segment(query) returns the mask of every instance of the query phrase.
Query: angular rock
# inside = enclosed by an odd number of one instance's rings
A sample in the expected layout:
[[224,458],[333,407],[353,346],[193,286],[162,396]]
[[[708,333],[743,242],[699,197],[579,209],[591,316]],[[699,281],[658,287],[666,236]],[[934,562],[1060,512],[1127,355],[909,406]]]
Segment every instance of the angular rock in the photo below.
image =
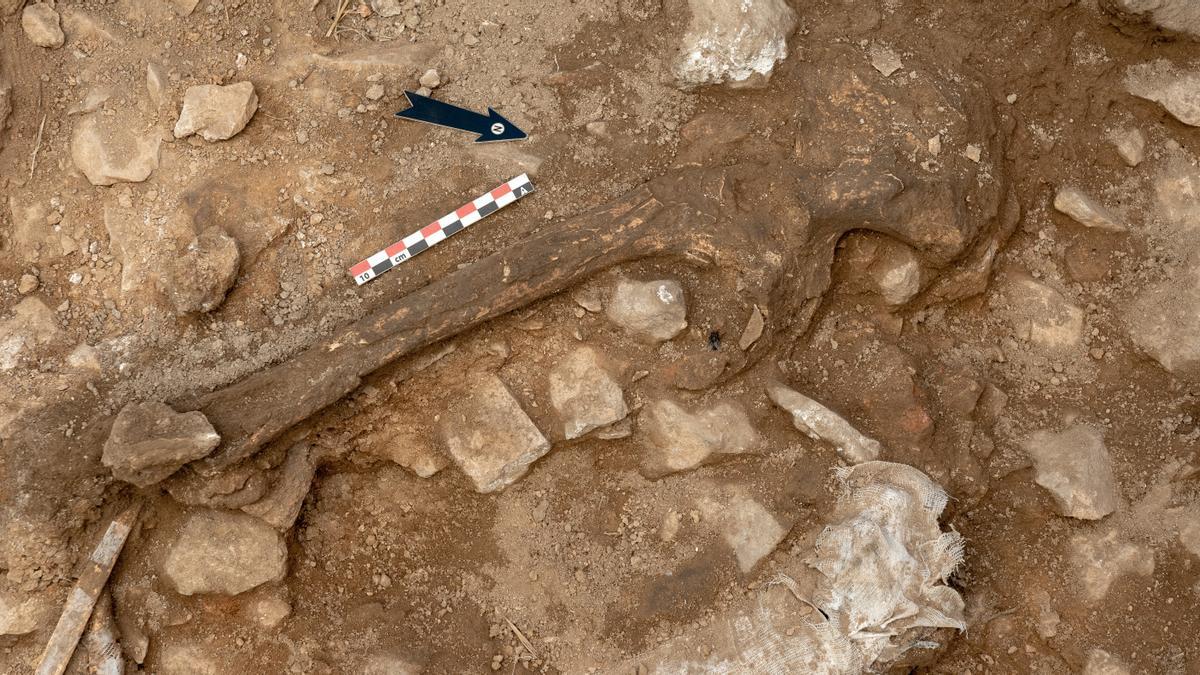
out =
[[1148,22],[1161,29],[1187,34],[1195,38],[1200,38],[1200,5],[1193,0],[1101,0],[1101,6],[1109,11]]
[[549,451],[551,445],[526,414],[503,382],[492,373],[477,378],[468,394],[450,411],[443,415],[440,425],[441,434],[451,458],[470,479],[478,492],[489,493],[503,489],[524,475],[530,465]]
[[1181,72],[1168,62],[1163,61],[1149,63],[1132,66],[1127,70],[1126,87],[1131,94],[1157,103],[1178,120],[1190,126],[1200,126],[1200,71]]
[[1055,209],[1067,215],[1077,222],[1087,227],[1116,232],[1121,232],[1127,229],[1103,206],[1085,194],[1079,189],[1072,186],[1060,187],[1055,196],[1054,203]]
[[43,301],[36,297],[27,297],[13,307],[13,315],[0,323],[0,372],[13,369],[19,362],[22,353],[29,349],[55,342],[62,334],[56,315]]
[[796,14],[784,0],[751,0],[732,2],[725,0],[689,0],[691,15],[686,32],[681,42],[679,55],[673,67],[677,84],[684,89],[704,85],[726,83],[732,87],[764,85],[776,64],[786,58],[788,53],[787,40],[797,24]]
[[1104,445],[1102,434],[1094,428],[1083,425],[1075,425],[1061,432],[1039,431],[1031,435],[1021,445],[1034,462],[1035,481],[1050,492],[1063,515],[1086,520],[1098,520],[1113,512],[1119,505],[1119,497],[1109,455]]
[[840,248],[839,258],[853,270],[849,282],[851,290],[876,293],[890,305],[897,306],[907,303],[921,290],[921,262],[912,248],[896,240],[878,235],[862,233],[851,233]]
[[18,636],[30,633],[37,629],[42,620],[47,618],[46,605],[36,597],[26,597],[21,594],[0,592],[0,638],[11,636]]
[[1008,304],[1008,319],[1018,337],[1050,350],[1064,350],[1076,347],[1082,342],[1085,315],[1082,309],[1071,302],[1057,290],[1024,274],[1017,274],[1011,276],[1001,290],[1001,294]]
[[183,138],[197,133],[208,142],[230,139],[244,128],[257,110],[258,100],[253,83],[245,81],[227,85],[201,85],[189,87],[185,94],[182,111],[173,131],[175,138]]
[[62,46],[66,39],[60,25],[60,15],[49,5],[41,2],[25,6],[22,16],[22,27],[29,40],[39,47],[48,48],[57,48]]
[[658,400],[646,406],[638,418],[638,426],[643,435],[644,456],[641,465],[643,475],[653,478],[698,467],[716,455],[740,454],[752,451],[760,443],[760,437],[751,425],[746,413],[736,404],[727,402],[717,404],[692,414],[670,400]]
[[372,9],[380,16],[385,18],[389,18],[401,15],[405,10],[403,4],[398,0],[372,0],[371,5]]
[[431,90],[439,87],[441,83],[441,79],[440,75],[436,69],[428,69],[419,79],[419,84]]
[[641,340],[653,343],[669,340],[677,335],[687,326],[686,315],[686,304],[683,290],[677,282],[670,280],[643,282],[621,279],[615,287],[607,311],[608,319]]
[[184,252],[165,261],[160,283],[162,289],[170,299],[179,314],[211,311],[220,305],[237,278],[240,261],[239,249],[235,240],[218,227],[213,226],[207,229],[190,242]]
[[553,406],[562,420],[564,436],[568,440],[580,437],[595,429],[609,425],[624,418],[628,412],[621,386],[603,366],[597,353],[589,347],[579,347],[556,364],[549,374],[549,395]]
[[743,351],[748,350],[761,336],[765,327],[765,320],[762,312],[757,305],[755,305],[739,339],[738,346]]
[[1118,579],[1127,575],[1151,576],[1154,570],[1154,552],[1135,544],[1127,539],[1115,528],[1105,533],[1093,532],[1076,535],[1069,541],[1069,549],[1072,553],[1072,561],[1086,600],[1091,603],[1100,602],[1107,594],[1112,584]]
[[259,518],[281,531],[288,531],[296,521],[310,488],[318,466],[308,444],[300,443],[290,449],[282,466],[278,471],[275,484],[270,492],[260,500],[242,507],[242,511]]
[[882,450],[881,443],[862,434],[841,416],[812,399],[783,385],[775,384],[768,387],[768,394],[772,401],[792,415],[794,426],[813,440],[822,440],[834,445],[841,457],[849,463],[856,464],[872,461],[878,458]]
[[150,101],[156,106],[163,105],[167,100],[167,74],[164,67],[160,64],[155,62],[149,62],[147,66],[146,86]]
[[1130,675],[1130,670],[1118,659],[1103,649],[1093,648],[1088,653],[1088,657],[1081,675]]
[[786,536],[789,531],[759,502],[746,494],[736,493],[726,499],[703,497],[696,504],[706,520],[716,522],[723,538],[733,551],[742,574],[749,574],[759,562],[773,551]]
[[118,116],[107,118],[93,114],[86,116],[77,123],[73,133],[71,151],[74,164],[93,185],[111,185],[118,182],[142,182],[158,167],[160,138],[157,134],[139,135],[123,125],[125,121]]
[[1144,160],[1146,139],[1141,129],[1131,128],[1113,132],[1109,137],[1116,149],[1118,154],[1129,167],[1136,167]]
[[902,62],[900,57],[891,49],[885,46],[878,44],[872,44],[868,51],[868,55],[872,65],[878,72],[887,77],[902,68]]
[[38,288],[40,282],[37,276],[30,274],[23,274],[20,279],[18,285],[18,293],[22,295],[26,295],[32,292]]
[[128,403],[117,416],[103,449],[102,463],[111,469],[115,478],[142,487],[152,485],[168,477],[187,463],[208,455],[220,444],[220,438],[201,411],[178,413],[163,402]]
[[1177,376],[1194,381],[1200,381],[1200,289],[1200,266],[1177,272],[1174,277],[1148,287],[1136,294],[1123,313],[1122,321],[1134,343],[1169,372]]
[[162,570],[165,577],[180,595],[213,594],[236,595],[265,583],[279,581],[286,574],[287,550],[279,533],[260,519],[240,513],[212,510],[201,510],[191,514],[182,527],[179,538],[170,548]]

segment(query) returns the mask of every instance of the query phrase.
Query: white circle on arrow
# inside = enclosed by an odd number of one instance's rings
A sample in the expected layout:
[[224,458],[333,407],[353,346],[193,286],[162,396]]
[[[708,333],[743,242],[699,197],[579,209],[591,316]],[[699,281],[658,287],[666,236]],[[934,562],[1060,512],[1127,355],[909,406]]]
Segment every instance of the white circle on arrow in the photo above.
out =
[[505,127],[502,123],[496,122],[491,127],[491,132],[495,135],[501,135],[505,131]]

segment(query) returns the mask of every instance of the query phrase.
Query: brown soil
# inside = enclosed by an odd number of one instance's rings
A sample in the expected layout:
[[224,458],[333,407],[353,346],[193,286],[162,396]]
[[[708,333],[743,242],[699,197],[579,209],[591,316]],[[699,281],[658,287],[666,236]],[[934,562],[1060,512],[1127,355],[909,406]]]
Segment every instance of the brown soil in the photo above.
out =
[[[799,434],[762,391],[776,377],[837,410],[890,449],[885,458],[922,468],[952,495],[942,524],[965,535],[968,552],[954,584],[967,600],[969,630],[937,649],[919,672],[1080,672],[1092,648],[1102,648],[1139,673],[1200,673],[1200,563],[1161,522],[1160,511],[1195,504],[1196,384],[1172,376],[1133,346],[1119,316],[1131,296],[1180,260],[1180,234],[1150,223],[1154,178],[1173,157],[1200,157],[1200,134],[1123,89],[1125,67],[1161,58],[1187,65],[1197,43],[1118,23],[1085,0],[998,2],[891,0],[793,2],[801,19],[788,56],[763,89],[678,91],[667,70],[688,14],[683,0],[410,1],[395,19],[352,13],[326,38],[337,2],[203,0],[185,17],[169,1],[59,1],[68,43],[51,51],[30,44],[16,14],[2,23],[0,72],[12,82],[14,104],[0,157],[0,190],[7,204],[40,204],[63,215],[36,258],[17,250],[13,207],[0,208],[0,319],[19,302],[18,279],[36,269],[38,297],[56,312],[64,334],[15,369],[0,372],[0,395],[38,405],[73,401],[72,413],[39,430],[56,438],[101,433],[79,423],[135,400],[181,401],[277,363],[367,312],[531,234],[548,231],[687,161],[710,161],[723,129],[688,124],[723,119],[739,132],[788,156],[803,139],[801,64],[840,45],[867,61],[865,46],[879,43],[940,76],[980,81],[1008,144],[1004,157],[991,158],[1022,206],[1020,225],[999,251],[987,291],[957,302],[889,306],[863,286],[852,256],[838,255],[830,288],[803,334],[778,340],[731,378],[708,355],[713,330],[731,359],[751,304],[708,268],[654,259],[621,268],[626,277],[678,279],[688,293],[688,331],[660,348],[638,344],[564,292],[455,337],[453,352],[419,370],[420,354],[383,369],[301,429],[325,457],[289,542],[289,573],[283,582],[232,598],[176,595],[158,568],[186,510],[163,489],[136,492],[107,475],[96,447],[79,457],[48,443],[34,461],[0,440],[0,486],[22,485],[22,493],[1,495],[7,588],[62,600],[104,524],[137,494],[149,501],[112,578],[118,619],[154,622],[144,670],[157,673],[163,644],[199,645],[221,672],[362,673],[372,658],[393,655],[435,673],[599,671],[707,621],[807,551],[832,503],[833,449]],[[453,465],[426,479],[370,453],[371,439],[398,433],[435,442],[437,415],[453,407],[475,371],[496,371],[542,430],[555,427],[544,373],[580,341],[614,359],[632,411],[665,394],[693,405],[731,399],[744,405],[766,449],[656,481],[639,474],[640,439],[562,441],[521,480],[501,493],[480,495]],[[237,284],[219,310],[181,319],[153,286],[123,293],[105,223],[104,207],[122,200],[163,217],[179,209],[238,232],[244,255]],[[1029,432],[1084,420],[1103,429],[1124,506],[1099,523],[1061,517],[1019,445]],[[97,90],[110,94],[102,108],[164,134],[159,168],[146,182],[95,188],[71,164],[71,135],[82,100]],[[345,273],[349,265],[521,170],[533,173],[538,192],[361,288]],[[692,506],[716,485],[744,488],[792,528],[785,542],[746,575]],[[1052,354],[1020,339],[1002,287],[1019,274],[1032,274],[1086,310],[1086,345]],[[442,74],[436,97],[480,109],[492,105],[532,134],[528,142],[476,146],[465,135],[392,118],[427,67]],[[174,140],[169,133],[188,85],[253,80],[261,106],[246,129],[229,141]],[[1155,559],[1151,576],[1122,575],[1098,603],[1081,597],[1071,538],[1116,527]],[[1078,185],[1139,225],[1126,235],[1087,229],[1053,210],[1053,192],[1062,183]],[[0,645],[0,672],[28,673],[53,625],[51,616],[31,635]],[[1121,162],[1107,136],[1129,124],[1147,133],[1148,159],[1135,170]],[[263,629],[244,615],[248,604],[264,596],[285,596],[293,612],[277,629]],[[353,70],[328,66],[320,56],[399,48],[394,65]],[[54,492],[59,499],[42,530],[15,521],[19,501]],[[165,66],[168,103],[154,107],[144,94],[147,62]],[[103,346],[100,368],[81,377],[66,358],[81,343]],[[284,445],[260,453],[261,469],[280,463]],[[946,155],[988,139],[947,138]],[[963,388],[984,391],[980,404],[961,408]],[[527,659],[509,622],[536,646]],[[1052,632],[1038,626],[1051,609],[1062,620]],[[364,97],[374,80],[386,87],[381,101]],[[59,236],[68,234],[80,250],[61,254]],[[607,137],[584,132],[591,121],[605,121]],[[660,536],[673,517],[682,521],[677,537]],[[587,285],[604,288],[615,274],[605,271]],[[701,383],[680,390],[680,370]]]

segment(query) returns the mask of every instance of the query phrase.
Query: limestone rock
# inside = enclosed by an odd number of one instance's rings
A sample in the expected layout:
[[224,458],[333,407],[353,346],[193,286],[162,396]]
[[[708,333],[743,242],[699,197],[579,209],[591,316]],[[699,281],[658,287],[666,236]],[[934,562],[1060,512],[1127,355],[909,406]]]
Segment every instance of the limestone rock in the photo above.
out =
[[771,553],[786,536],[788,531],[771,512],[751,496],[738,492],[731,495],[722,495],[718,492],[716,497],[702,497],[696,504],[706,520],[716,522],[722,537],[735,554],[740,571],[748,575],[762,559]]
[[158,672],[162,675],[220,675],[225,671],[217,660],[214,652],[210,645],[188,643],[177,640],[164,640],[158,658],[159,667]]
[[167,100],[167,74],[165,69],[161,64],[154,62],[149,62],[147,66],[146,86],[150,101],[156,106],[163,105]]
[[22,295],[27,295],[37,289],[40,282],[37,276],[30,274],[23,274],[20,279],[18,285],[18,293]]
[[469,393],[450,411],[444,414],[441,423],[441,434],[451,458],[471,480],[478,492],[487,493],[502,490],[524,475],[530,465],[549,451],[551,445],[526,414],[503,382],[492,373],[475,379]]
[[882,450],[881,443],[862,434],[841,416],[812,399],[783,385],[776,384],[768,387],[768,394],[772,401],[792,415],[795,427],[814,440],[822,440],[828,442],[836,447],[839,455],[848,462],[855,464],[872,461],[878,458]]
[[868,55],[872,65],[877,71],[886,77],[890,76],[898,70],[902,68],[902,62],[900,57],[891,49],[883,45],[877,44],[872,44],[868,50]]
[[761,336],[765,327],[765,320],[762,312],[757,305],[755,305],[739,339],[738,346],[743,351],[748,350]]
[[787,40],[797,24],[796,14],[784,0],[689,0],[691,16],[680,46],[680,53],[673,67],[677,83],[682,88],[725,83],[732,87],[764,85],[776,64],[786,58],[788,53]]
[[22,16],[22,27],[29,40],[39,47],[48,48],[57,48],[62,46],[66,39],[60,25],[60,16],[50,5],[40,2],[25,7]]
[[1088,653],[1088,657],[1081,675],[1130,675],[1130,670],[1121,661],[1105,650],[1093,647]]
[[669,340],[686,328],[686,304],[683,290],[677,282],[670,280],[643,282],[622,279],[617,283],[606,311],[609,320],[640,339],[653,343]]
[[401,15],[405,10],[403,4],[398,0],[372,0],[371,6],[375,13],[384,18],[389,18]]
[[359,442],[360,449],[367,453],[393,462],[411,471],[421,478],[429,478],[448,466],[449,462],[426,434],[417,433],[412,430],[388,425],[366,436]]
[[1060,187],[1055,196],[1054,203],[1055,209],[1067,215],[1077,222],[1087,227],[1116,232],[1125,231],[1126,227],[1117,220],[1107,209],[1075,187],[1071,186]]
[[1023,448],[1034,462],[1035,481],[1051,493],[1063,515],[1086,520],[1098,520],[1113,512],[1119,506],[1119,497],[1109,455],[1104,445],[1101,433],[1096,429],[1083,425],[1075,425],[1061,432],[1038,431],[1024,441]]
[[258,625],[269,630],[277,628],[292,612],[292,606],[286,599],[277,595],[268,595],[257,599],[247,605],[244,611],[245,616]]
[[1122,321],[1134,343],[1169,372],[1183,378],[1200,381],[1200,266],[1177,273],[1174,277],[1148,287],[1136,294],[1123,313]]
[[182,527],[179,538],[171,547],[163,567],[163,574],[177,592],[186,595],[210,593],[236,595],[268,582],[280,581],[286,573],[287,551],[281,535],[260,519],[243,514],[214,510],[203,510],[192,513]]
[[32,348],[49,344],[58,340],[62,333],[54,312],[39,298],[31,296],[24,299],[13,307],[13,315],[7,319],[0,321],[0,372],[10,370],[16,367],[20,360],[22,353]]
[[580,437],[595,429],[609,425],[624,418],[628,412],[621,386],[601,364],[598,354],[590,347],[579,347],[556,364],[549,374],[549,393],[552,405],[562,419],[564,436],[568,440]]
[[25,635],[36,630],[43,619],[48,619],[47,604],[35,596],[25,596],[25,594],[0,592],[0,637]]
[[1155,178],[1155,207],[1162,219],[1190,235],[1193,230],[1200,225],[1200,172],[1188,162],[1176,157],[1169,162],[1168,167]]
[[237,278],[240,260],[239,250],[235,240],[218,227],[210,227],[190,242],[183,254],[164,261],[164,267],[160,283],[162,290],[168,295],[179,314],[211,311],[220,305]]
[[1123,537],[1118,530],[1114,529],[1105,532],[1085,533],[1077,535],[1070,540],[1068,550],[1072,551],[1072,561],[1081,584],[1085,599],[1093,603],[1102,600],[1107,594],[1111,585],[1119,578],[1129,575],[1151,576],[1154,570],[1154,556],[1152,551],[1137,545]]
[[917,295],[921,288],[922,271],[919,259],[912,248],[896,240],[876,234],[854,233],[847,237],[839,253],[840,259],[854,270],[850,280],[851,290],[878,294],[888,304],[894,306],[903,305]]
[[1133,128],[1114,131],[1108,138],[1113,143],[1118,153],[1128,166],[1136,167],[1144,160],[1146,140],[1145,136],[1140,129]]
[[1200,38],[1200,5],[1193,0],[1101,0],[1101,5],[1109,11],[1146,21],[1161,29],[1187,34],[1195,38]]
[[271,492],[258,501],[242,507],[243,511],[259,518],[281,531],[288,531],[296,521],[310,488],[317,469],[317,465],[311,449],[307,444],[300,443],[290,449],[284,462],[278,471],[276,481]]
[[128,129],[121,117],[105,118],[93,114],[86,116],[76,124],[72,138],[71,151],[74,164],[93,185],[111,185],[118,182],[142,182],[158,167],[160,138],[157,134],[140,135]]
[[208,455],[220,444],[220,438],[201,411],[178,413],[165,404],[158,402],[128,403],[117,416],[103,449],[102,463],[112,470],[114,477],[141,487],[151,485],[165,479],[185,464]]
[[428,69],[419,79],[419,84],[431,90],[440,86],[441,82],[441,77],[437,70],[433,69]]
[[646,406],[639,416],[638,425],[643,435],[644,453],[642,463],[642,473],[652,478],[695,468],[706,462],[714,455],[739,454],[752,451],[761,441],[743,410],[738,405],[727,402],[714,405],[692,414],[670,400],[658,400]]
[[173,132],[176,139],[196,134],[209,141],[225,140],[231,138],[243,129],[257,110],[258,100],[253,83],[246,81],[226,85],[200,85],[191,87],[186,91],[182,110]]
[[1024,274],[1018,274],[1010,277],[1001,289],[1001,295],[1008,304],[1008,319],[1017,337],[1049,350],[1064,350],[1076,347],[1082,342],[1084,326],[1084,313],[1082,309],[1070,301],[1059,291]]
[[1200,126],[1200,71],[1180,72],[1165,60],[1132,66],[1128,69],[1126,77],[1126,88],[1132,95],[1158,103],[1168,112],[1182,123],[1192,126]]

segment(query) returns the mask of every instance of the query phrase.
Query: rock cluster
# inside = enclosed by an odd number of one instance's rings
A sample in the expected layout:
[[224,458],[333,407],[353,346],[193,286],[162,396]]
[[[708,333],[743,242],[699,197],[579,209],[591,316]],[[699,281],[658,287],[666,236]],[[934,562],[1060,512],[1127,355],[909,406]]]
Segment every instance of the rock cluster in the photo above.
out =
[[206,456],[215,449],[221,439],[200,411],[178,413],[162,402],[128,403],[116,417],[103,449],[102,463],[111,469],[115,478],[143,487],[162,481],[187,463]]

